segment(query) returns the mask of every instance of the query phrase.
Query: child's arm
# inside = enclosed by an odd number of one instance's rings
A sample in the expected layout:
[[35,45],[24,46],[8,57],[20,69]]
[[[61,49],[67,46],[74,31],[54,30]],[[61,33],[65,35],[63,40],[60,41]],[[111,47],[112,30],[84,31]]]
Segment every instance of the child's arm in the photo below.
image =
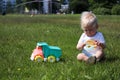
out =
[[82,50],[86,44],[84,43],[78,43],[76,47],[78,50]]
[[80,38],[76,47],[78,50],[82,50],[86,44],[85,45],[83,38],[84,40],[85,33],[82,33],[81,37]]

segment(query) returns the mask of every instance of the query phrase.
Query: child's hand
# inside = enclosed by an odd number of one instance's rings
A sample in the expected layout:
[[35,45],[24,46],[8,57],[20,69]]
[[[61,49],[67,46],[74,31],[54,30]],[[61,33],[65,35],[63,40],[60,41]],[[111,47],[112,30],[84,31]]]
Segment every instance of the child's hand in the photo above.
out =
[[82,45],[82,50],[86,44],[84,42]]
[[99,46],[100,47],[105,48],[105,45],[104,44],[99,42],[100,41],[95,41],[95,45]]

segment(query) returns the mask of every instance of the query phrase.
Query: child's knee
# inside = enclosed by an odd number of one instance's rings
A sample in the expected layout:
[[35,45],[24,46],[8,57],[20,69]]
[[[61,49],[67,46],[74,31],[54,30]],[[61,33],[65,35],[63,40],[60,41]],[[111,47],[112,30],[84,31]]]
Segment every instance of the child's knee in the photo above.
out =
[[95,58],[99,58],[103,56],[105,54],[101,51],[97,51],[96,54],[93,55],[97,57]]
[[77,60],[83,60],[83,53],[82,55],[81,53],[77,55]]

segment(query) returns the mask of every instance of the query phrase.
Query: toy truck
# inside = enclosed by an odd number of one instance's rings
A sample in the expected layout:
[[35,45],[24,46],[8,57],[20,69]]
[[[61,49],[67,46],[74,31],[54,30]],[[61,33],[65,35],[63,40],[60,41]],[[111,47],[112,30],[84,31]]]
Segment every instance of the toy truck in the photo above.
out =
[[45,61],[52,62],[59,61],[62,54],[62,53],[61,49],[57,46],[51,46],[49,45],[45,42],[38,42],[36,48],[37,49],[34,49],[30,59],[36,61],[40,61],[38,62],[43,61],[44,61],[47,62]]

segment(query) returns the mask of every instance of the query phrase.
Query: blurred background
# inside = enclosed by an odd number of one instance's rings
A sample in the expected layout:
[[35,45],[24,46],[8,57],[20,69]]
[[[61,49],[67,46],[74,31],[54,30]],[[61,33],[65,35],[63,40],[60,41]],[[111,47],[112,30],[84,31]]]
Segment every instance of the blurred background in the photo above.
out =
[[4,15],[7,14],[78,14],[84,11],[92,11],[97,14],[100,15],[120,15],[120,0],[0,0],[0,14]]

